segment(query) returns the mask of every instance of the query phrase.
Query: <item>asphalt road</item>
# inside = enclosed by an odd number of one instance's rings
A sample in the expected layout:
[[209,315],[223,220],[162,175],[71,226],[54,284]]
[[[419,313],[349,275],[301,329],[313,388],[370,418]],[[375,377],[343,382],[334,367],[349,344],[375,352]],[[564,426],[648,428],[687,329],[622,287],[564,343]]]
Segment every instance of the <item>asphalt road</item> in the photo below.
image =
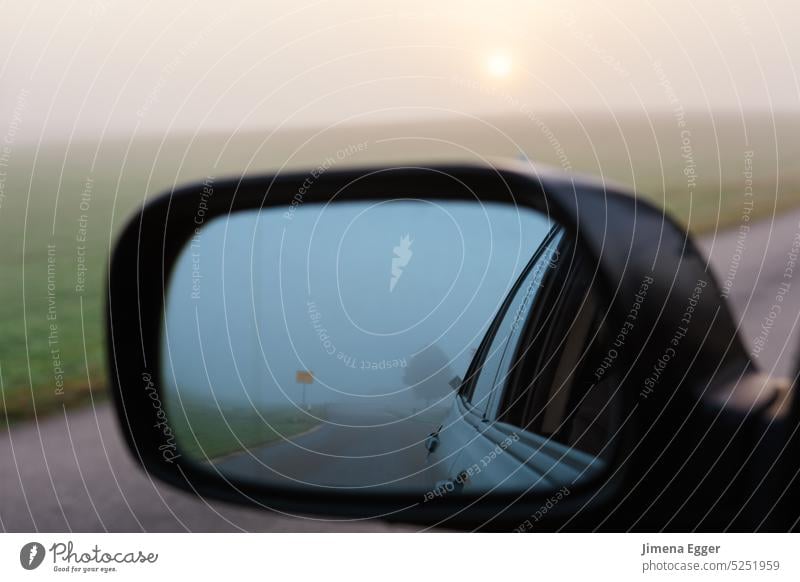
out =
[[[764,350],[754,358],[762,370],[776,376],[790,376],[794,374],[800,348],[800,335],[797,330],[800,319],[800,257],[794,256],[800,247],[800,209],[772,219],[754,224],[748,229],[733,228],[722,233],[707,236],[697,241],[699,246],[709,258],[719,284],[730,289],[730,305],[738,322],[741,336],[748,348],[752,349],[758,337],[764,339]],[[789,291],[780,302],[776,299],[782,283],[789,283]],[[779,304],[779,313],[773,308]],[[745,221],[740,226],[749,226]]]
[[[125,448],[107,403],[92,408],[70,411],[35,422],[16,425],[0,438],[0,529],[13,532],[54,531],[398,531],[414,529],[371,521],[334,520],[311,517],[295,517],[267,511],[255,511],[218,503],[208,503],[154,482],[140,471]],[[742,336],[749,347],[761,333],[784,277],[793,241],[800,231],[800,210],[754,226],[744,236],[736,229],[698,241],[709,255],[721,283],[729,282],[731,303],[741,324]],[[777,375],[792,374],[798,345],[797,320],[800,313],[800,282],[789,279],[793,288],[783,301],[780,316],[770,320],[764,348],[758,359],[762,368]],[[793,275],[800,278],[800,265]],[[334,438],[350,438],[342,433]]]
[[427,451],[424,446],[424,440],[438,425],[412,420],[398,421],[398,417],[376,409],[356,410],[340,405],[328,405],[326,409],[326,422],[299,436],[226,457],[213,464],[222,475],[251,479],[288,486],[296,485],[331,490],[356,489],[361,491],[391,488],[406,491],[419,490],[421,495],[433,487],[437,481],[436,468],[426,466]]

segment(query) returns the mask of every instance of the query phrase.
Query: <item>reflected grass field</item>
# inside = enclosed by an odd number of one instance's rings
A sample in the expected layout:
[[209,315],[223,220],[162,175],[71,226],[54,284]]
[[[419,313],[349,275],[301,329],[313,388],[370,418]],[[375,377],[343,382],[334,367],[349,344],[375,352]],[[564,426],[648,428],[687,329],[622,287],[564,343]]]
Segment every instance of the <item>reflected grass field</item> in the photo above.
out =
[[[323,131],[305,130],[273,135],[268,131],[227,135],[179,136],[164,140],[152,137],[89,143],[49,143],[40,148],[17,143],[9,155],[0,202],[0,228],[3,243],[0,255],[0,379],[2,383],[2,424],[18,421],[105,397],[107,383],[104,338],[105,277],[110,249],[124,221],[144,201],[176,184],[228,176],[317,166],[330,158],[333,167],[408,162],[448,162],[469,159],[472,151],[484,156],[519,158],[522,151],[532,160],[560,168],[595,175],[635,188],[642,198],[664,207],[697,234],[739,225],[749,199],[752,218],[765,217],[800,204],[800,119],[786,115],[775,119],[764,116],[688,117],[682,129],[672,114],[657,117],[631,116],[620,118],[506,118],[486,121],[469,119]],[[753,196],[746,198],[745,188],[752,187]]]

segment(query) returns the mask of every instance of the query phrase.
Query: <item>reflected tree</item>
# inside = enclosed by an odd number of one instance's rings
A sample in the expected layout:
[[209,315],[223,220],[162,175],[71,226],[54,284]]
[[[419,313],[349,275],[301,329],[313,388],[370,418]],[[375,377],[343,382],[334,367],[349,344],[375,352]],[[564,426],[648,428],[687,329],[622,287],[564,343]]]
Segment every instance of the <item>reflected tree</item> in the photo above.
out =
[[411,358],[404,374],[404,383],[409,386],[417,399],[423,401],[428,405],[449,395],[453,390],[449,383],[455,375],[450,365],[450,360],[443,350],[435,345],[431,345]]

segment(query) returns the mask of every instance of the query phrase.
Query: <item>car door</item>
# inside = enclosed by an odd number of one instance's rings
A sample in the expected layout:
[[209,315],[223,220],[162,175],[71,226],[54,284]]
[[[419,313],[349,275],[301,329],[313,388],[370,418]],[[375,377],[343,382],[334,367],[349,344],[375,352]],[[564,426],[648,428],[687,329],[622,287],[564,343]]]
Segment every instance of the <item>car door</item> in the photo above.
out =
[[450,419],[452,425],[442,435],[443,450],[453,455],[448,477],[437,484],[439,489],[474,491],[527,488],[552,490],[594,475],[604,466],[601,455],[609,436],[605,430],[610,424],[610,400],[606,386],[587,389],[587,345],[597,340],[599,329],[597,299],[586,290],[591,288],[583,266],[569,258],[572,245],[561,230],[553,230],[533,258],[484,341],[469,382],[462,386]]
[[556,267],[563,238],[563,229],[553,227],[519,278],[485,337],[458,395],[440,430],[435,435],[435,449],[429,456],[429,462],[439,464],[442,478],[437,485],[439,489],[459,489],[470,483],[497,483],[511,487],[518,480],[522,482],[531,478],[528,473],[515,471],[522,463],[509,456],[503,457],[503,453],[519,440],[519,430],[512,426],[496,423],[497,411],[501,399],[499,393],[506,384],[527,320],[549,274]]

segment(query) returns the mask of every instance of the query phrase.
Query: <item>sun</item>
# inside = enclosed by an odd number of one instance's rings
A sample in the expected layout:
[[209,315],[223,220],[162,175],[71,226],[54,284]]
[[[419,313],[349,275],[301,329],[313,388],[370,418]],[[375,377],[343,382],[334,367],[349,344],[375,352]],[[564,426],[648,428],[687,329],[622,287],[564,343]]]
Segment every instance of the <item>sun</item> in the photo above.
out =
[[491,77],[500,79],[509,77],[512,71],[513,65],[511,57],[506,52],[495,52],[489,56],[486,62],[487,71]]

